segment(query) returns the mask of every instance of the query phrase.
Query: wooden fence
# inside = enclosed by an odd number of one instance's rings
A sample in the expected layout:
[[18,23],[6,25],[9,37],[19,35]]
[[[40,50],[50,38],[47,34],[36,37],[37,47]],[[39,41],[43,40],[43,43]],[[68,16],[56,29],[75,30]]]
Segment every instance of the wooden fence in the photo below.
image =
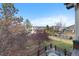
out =
[[53,46],[51,43],[50,45],[37,47],[38,48],[27,50],[22,50],[10,51],[6,51],[1,53],[0,55],[7,56],[46,56],[47,54],[46,55],[46,50],[49,50],[55,48],[55,51],[58,56],[71,56],[71,52],[67,51],[66,49],[62,49],[56,46]]

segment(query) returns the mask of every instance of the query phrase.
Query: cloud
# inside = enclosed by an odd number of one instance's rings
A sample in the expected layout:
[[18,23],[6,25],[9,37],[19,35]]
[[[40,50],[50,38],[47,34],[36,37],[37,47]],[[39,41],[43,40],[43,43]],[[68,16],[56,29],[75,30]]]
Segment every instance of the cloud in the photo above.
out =
[[74,21],[74,17],[67,16],[63,15],[59,15],[57,16],[52,16],[46,17],[38,18],[31,20],[31,22],[33,25],[34,26],[44,26],[49,25],[50,26],[54,25],[58,22],[62,22],[60,23],[67,25],[65,26],[69,26],[75,23]]

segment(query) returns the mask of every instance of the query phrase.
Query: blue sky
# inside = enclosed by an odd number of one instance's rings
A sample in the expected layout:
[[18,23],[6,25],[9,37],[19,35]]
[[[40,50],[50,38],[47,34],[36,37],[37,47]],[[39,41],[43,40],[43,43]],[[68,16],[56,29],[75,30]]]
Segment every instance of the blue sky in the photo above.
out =
[[[50,25],[51,26],[58,22],[61,22],[67,26],[69,26],[75,23],[75,13],[74,8],[73,8],[69,10],[67,10],[63,3],[16,3],[14,4],[17,9],[19,9],[18,15],[17,13],[16,16],[23,16],[24,19],[29,19],[31,21],[32,25],[37,26],[43,26]],[[1,8],[1,3],[0,6]]]

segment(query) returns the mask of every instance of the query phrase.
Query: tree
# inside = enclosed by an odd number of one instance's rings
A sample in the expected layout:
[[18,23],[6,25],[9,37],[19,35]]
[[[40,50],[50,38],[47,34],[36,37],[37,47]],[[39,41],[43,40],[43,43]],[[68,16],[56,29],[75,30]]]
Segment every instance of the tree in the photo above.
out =
[[49,30],[50,29],[48,24],[47,26],[46,24],[46,29]]
[[[26,44],[28,39],[29,39],[27,35],[24,30],[25,30],[25,28],[22,24],[21,22],[23,21],[23,17],[19,16],[21,17],[14,17],[15,12],[14,11],[15,7],[14,9],[14,4],[9,4],[5,3],[7,4],[2,4],[3,8],[1,9],[4,11],[1,11],[4,18],[0,20],[0,28],[2,28],[2,30],[0,34],[0,55],[10,55],[10,53],[8,52],[22,50],[22,49],[26,49],[26,45],[28,44]],[[26,20],[26,24],[25,22],[26,26],[26,31],[28,28],[28,31],[30,31],[32,26],[29,20]],[[9,31],[12,30],[13,30],[13,32]],[[7,9],[8,7],[8,11]]]
[[55,30],[60,31],[62,31],[63,28],[64,30],[65,26],[62,22],[58,22],[57,24],[56,22],[55,29]]
[[23,17],[19,16],[21,17],[14,17],[14,13],[15,15],[18,11],[19,10],[15,8],[13,3],[3,3],[2,6],[2,8],[0,8],[1,12],[2,16],[3,14],[4,20],[1,21],[1,25],[3,25],[0,27],[4,29],[2,30],[8,31],[8,27],[12,27],[15,23],[16,25],[15,27],[16,31],[15,32],[20,29],[16,26],[22,26],[20,25],[23,20]]
[[6,19],[10,17],[14,16],[14,14],[18,12],[18,9],[15,8],[13,3],[4,3],[3,2],[2,7],[3,12],[2,13],[3,15]]
[[55,36],[59,36],[64,33],[63,30],[65,28],[65,24],[64,24],[61,22],[57,22],[55,26],[54,31]]
[[12,20],[13,22],[12,17],[15,16],[13,15],[19,11],[15,8],[13,3],[3,3],[2,6],[2,8],[0,8],[0,13],[3,15],[1,16],[5,18],[2,19],[5,19],[1,21],[1,26],[2,24],[1,28],[2,26],[3,30],[8,31],[8,27],[12,22]]
[[25,22],[25,26],[26,32],[31,32],[32,28],[32,25],[28,19],[26,19]]
[[52,30],[51,27],[48,26],[50,25],[46,25],[46,27],[45,31],[50,35],[52,34]]

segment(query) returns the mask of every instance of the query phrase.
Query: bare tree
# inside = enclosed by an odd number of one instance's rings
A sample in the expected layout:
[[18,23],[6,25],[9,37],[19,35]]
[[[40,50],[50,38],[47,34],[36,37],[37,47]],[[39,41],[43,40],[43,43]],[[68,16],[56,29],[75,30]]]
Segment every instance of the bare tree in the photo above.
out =
[[63,31],[61,30],[65,28],[65,24],[61,23],[63,22],[59,22],[55,24],[55,30],[58,31]]

